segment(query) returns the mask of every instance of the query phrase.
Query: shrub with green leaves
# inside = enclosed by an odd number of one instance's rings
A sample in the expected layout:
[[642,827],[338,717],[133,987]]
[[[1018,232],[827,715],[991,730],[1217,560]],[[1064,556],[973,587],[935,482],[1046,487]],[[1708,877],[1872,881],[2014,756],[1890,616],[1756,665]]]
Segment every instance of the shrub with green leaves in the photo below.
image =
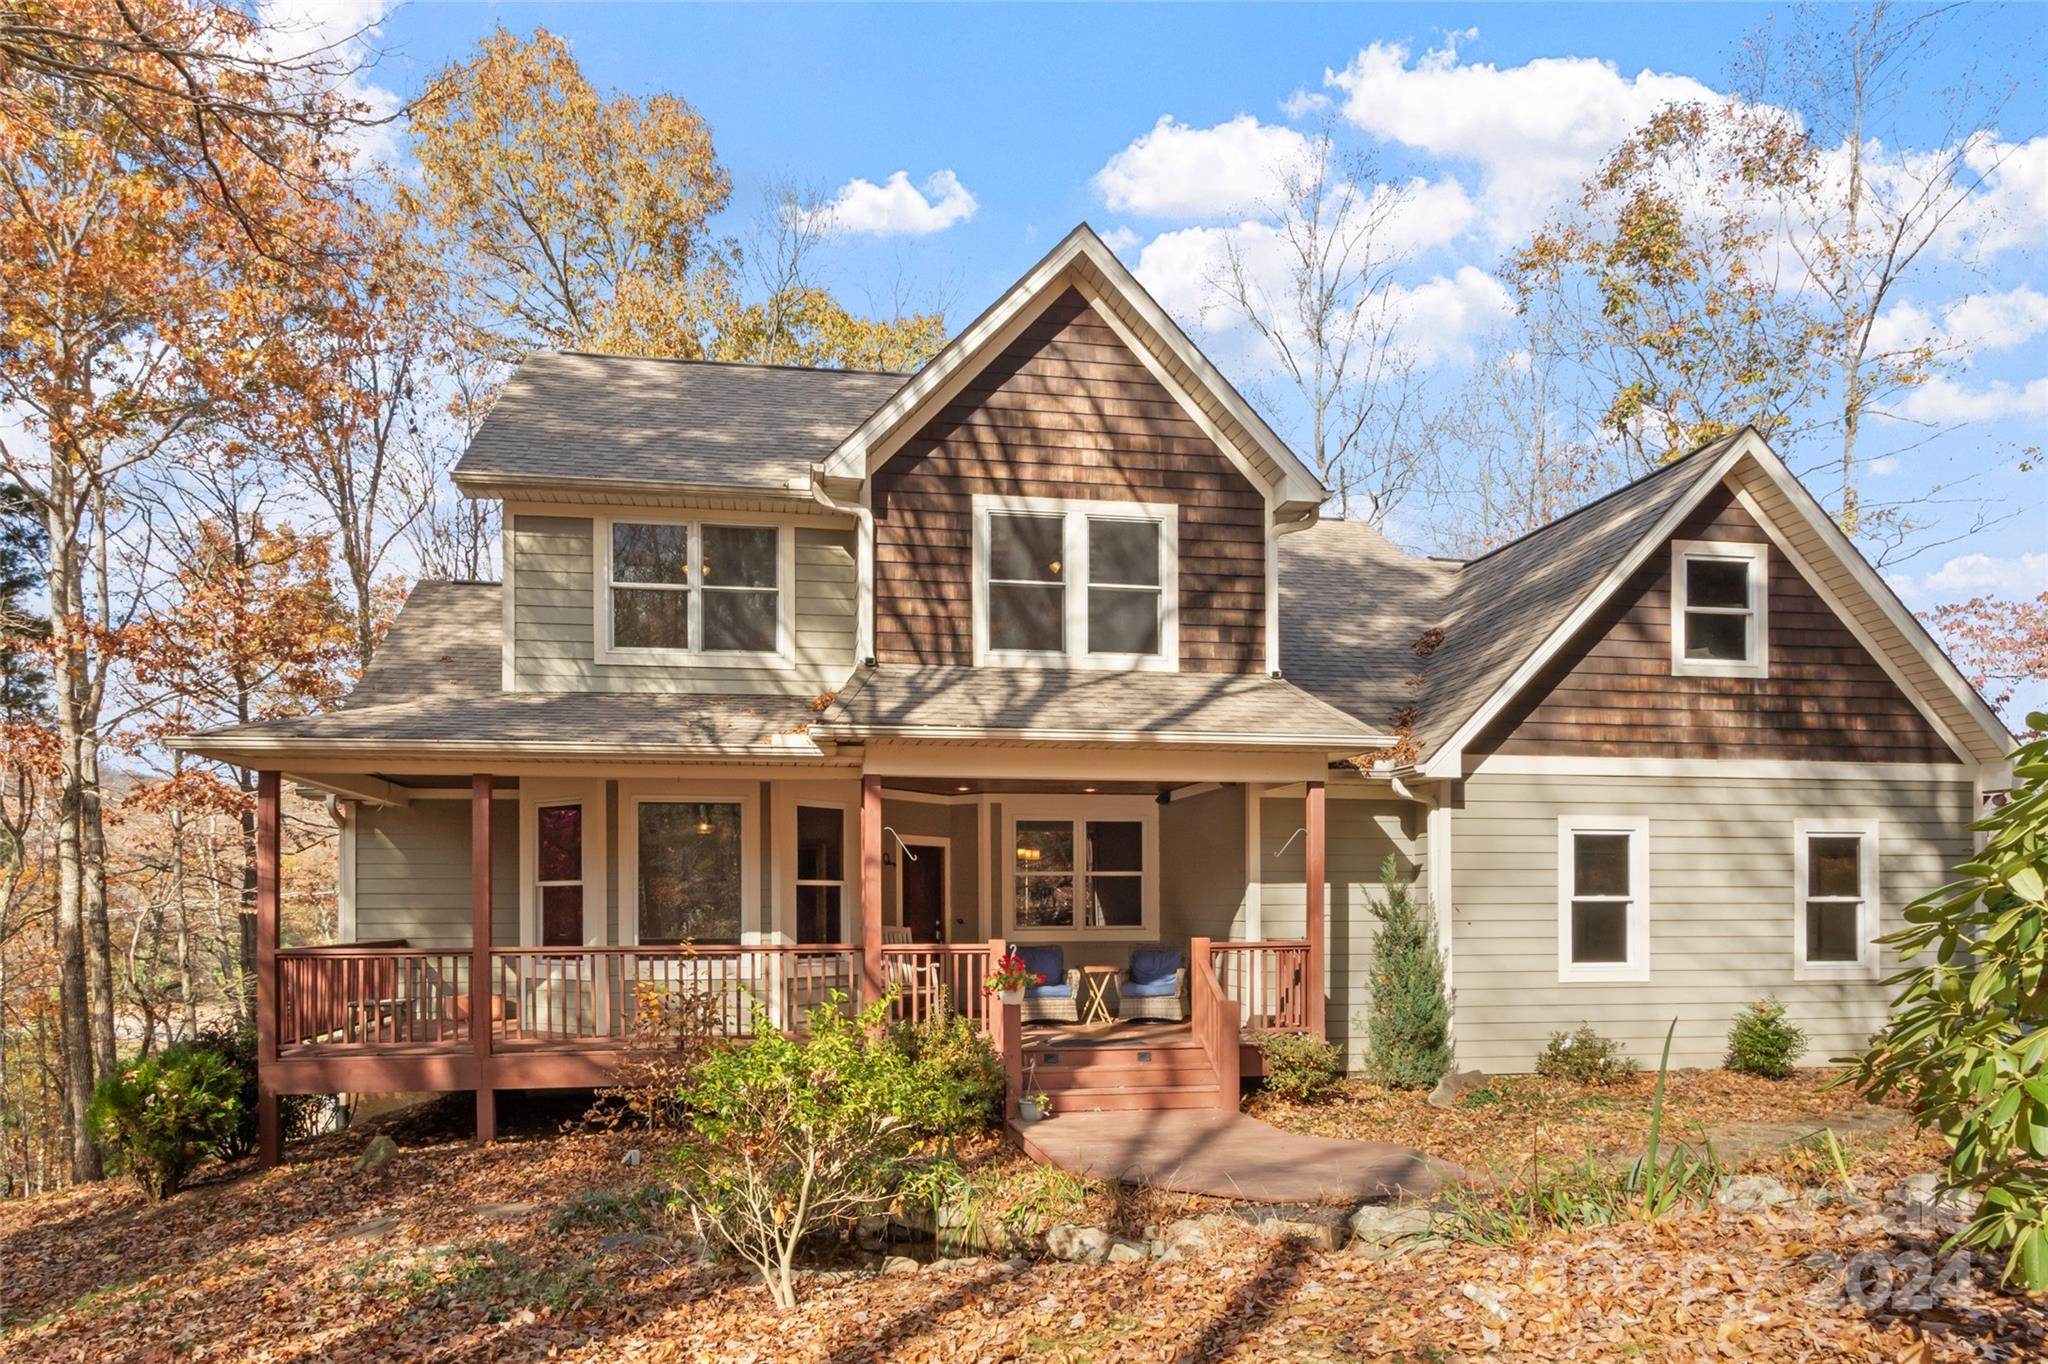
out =
[[1535,1068],[1538,1075],[1590,1084],[1608,1085],[1624,1082],[1638,1072],[1638,1064],[1626,1054],[1620,1044],[1599,1034],[1588,1024],[1569,1034],[1555,1032],[1537,1058]]
[[797,1251],[809,1236],[887,1205],[911,1167],[917,1132],[894,1108],[916,1085],[910,1053],[884,1031],[892,998],[876,1000],[850,1019],[837,992],[811,1014],[806,1035],[781,1034],[765,1014],[758,1014],[753,1039],[705,1057],[683,1092],[694,1134],[678,1151],[678,1202],[712,1246],[730,1251],[761,1272],[777,1306],[795,1306],[794,1274]]
[[1805,1031],[1787,1021],[1785,1008],[1773,996],[1749,1004],[1738,1014],[1730,1031],[1724,1065],[1735,1072],[1772,1080],[1784,1079],[1791,1075],[1798,1057],[1803,1053],[1807,1040]]
[[86,1117],[90,1128],[114,1169],[129,1172],[146,1196],[157,1201],[175,1192],[198,1165],[231,1142],[241,1120],[240,1077],[217,1053],[185,1043],[128,1064],[102,1079],[93,1092]]
[[1342,1051],[1338,1046],[1302,1032],[1261,1032],[1255,1035],[1255,1043],[1264,1058],[1266,1066],[1265,1088],[1275,1095],[1295,1102],[1314,1102],[1326,1097],[1343,1075]]
[[[256,1036],[253,1026],[238,1026],[232,1022],[224,1021],[202,1027],[186,1044],[194,1048],[215,1053],[237,1073],[239,1112],[237,1127],[216,1153],[221,1160],[235,1160],[254,1153],[259,1141],[259,1117]],[[279,1095],[281,1140],[291,1142],[313,1135],[333,1101],[326,1095]]]
[[1416,1089],[1432,1087],[1451,1066],[1450,1017],[1443,958],[1436,936],[1434,916],[1428,901],[1414,897],[1412,886],[1399,878],[1395,859],[1390,855],[1381,868],[1383,898],[1367,906],[1378,921],[1370,970],[1371,994],[1367,1023],[1366,1072],[1375,1082],[1394,1089]]
[[966,1016],[942,1009],[919,1021],[899,1025],[891,1032],[890,1043],[901,1051],[906,1064],[900,1089],[889,1097],[892,1111],[920,1136],[952,1139],[988,1129],[999,1119],[1004,1079],[1001,1059],[984,1033]]
[[[1920,1122],[1940,1128],[1951,1144],[1946,1183],[1983,1197],[1956,1243],[2010,1251],[2006,1275],[2035,1290],[2048,1288],[2048,736],[2024,742],[2013,756],[2016,783],[2006,803],[1973,826],[1987,835],[1983,851],[1957,869],[1959,879],[1907,906],[1906,928],[1879,940],[1896,948],[1909,967],[1887,983],[1901,986],[1885,1026],[1854,1065],[1851,1081],[1873,1100],[1895,1092],[1907,1096]],[[2048,713],[2035,712],[2027,720],[2037,733],[2048,729]]]

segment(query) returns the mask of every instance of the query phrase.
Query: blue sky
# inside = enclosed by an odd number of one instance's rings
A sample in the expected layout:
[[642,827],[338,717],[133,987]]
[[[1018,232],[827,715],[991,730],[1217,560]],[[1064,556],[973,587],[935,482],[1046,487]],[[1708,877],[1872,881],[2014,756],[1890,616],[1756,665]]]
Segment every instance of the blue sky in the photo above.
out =
[[[697,6],[646,4],[414,4],[383,14],[375,41],[386,53],[370,78],[402,96],[498,22],[522,32],[540,23],[569,38],[586,73],[602,86],[683,94],[708,118],[736,189],[725,229],[740,231],[773,182],[792,179],[844,195],[829,280],[856,306],[907,281],[913,302],[946,301],[955,326],[969,319],[1077,221],[1091,221],[1235,379],[1256,380],[1257,350],[1201,306],[1201,260],[1247,217],[1232,187],[1325,115],[1396,180],[1415,180],[1424,209],[1408,271],[1419,348],[1438,383],[1456,383],[1479,338],[1499,320],[1498,260],[1641,115],[1665,100],[1725,92],[1740,43],[1772,14],[1763,5],[1007,6]],[[1882,458],[1867,475],[1873,497],[1961,487],[2019,514],[1972,535],[1966,509],[1938,513],[1945,543],[1891,570],[1911,603],[2048,588],[2048,475],[2019,472],[2019,452],[2048,431],[2048,90],[2041,80],[2048,8],[2018,5],[1967,10],[1920,61],[1899,132],[1921,152],[1940,142],[1943,94],[1968,72],[2020,86],[1997,121],[2004,166],[1972,221],[1897,300],[1899,326],[1931,329],[1958,344],[1951,372],[1912,400],[1911,421],[1875,422],[1865,451]],[[316,8],[320,0],[277,0],[283,9]]]

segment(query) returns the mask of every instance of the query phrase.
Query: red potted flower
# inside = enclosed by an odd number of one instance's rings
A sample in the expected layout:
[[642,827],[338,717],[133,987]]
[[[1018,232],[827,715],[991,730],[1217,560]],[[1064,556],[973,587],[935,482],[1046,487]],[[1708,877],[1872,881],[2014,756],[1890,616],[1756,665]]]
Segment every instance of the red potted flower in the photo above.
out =
[[1021,1004],[1026,988],[1044,983],[1044,978],[1030,970],[1020,956],[1013,951],[1001,958],[983,982],[983,994],[997,996],[1004,1005]]

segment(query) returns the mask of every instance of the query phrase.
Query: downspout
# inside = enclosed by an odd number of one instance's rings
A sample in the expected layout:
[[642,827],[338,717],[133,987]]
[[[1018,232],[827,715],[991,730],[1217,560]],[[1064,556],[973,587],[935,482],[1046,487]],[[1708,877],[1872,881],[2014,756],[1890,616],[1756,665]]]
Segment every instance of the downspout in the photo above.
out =
[[[1391,791],[1397,796],[1422,805],[1425,811],[1425,862],[1431,902],[1435,912],[1438,947],[1443,959],[1446,992],[1454,998],[1454,933],[1451,872],[1451,831],[1452,811],[1444,806],[1439,798],[1411,789],[1401,775],[1389,771],[1387,778]],[[1448,1027],[1455,1044],[1455,1013],[1454,1009]]]
[[856,665],[873,663],[875,654],[873,637],[874,559],[875,523],[871,508],[863,503],[846,504],[835,500],[814,477],[810,481],[810,492],[815,501],[826,510],[854,517],[858,523],[856,554],[856,574],[857,578],[855,659]]
[[1268,540],[1268,580],[1267,661],[1269,674],[1276,678],[1283,676],[1280,654],[1280,625],[1279,538],[1314,527],[1320,518],[1320,508],[1312,508],[1295,521],[1273,524]]

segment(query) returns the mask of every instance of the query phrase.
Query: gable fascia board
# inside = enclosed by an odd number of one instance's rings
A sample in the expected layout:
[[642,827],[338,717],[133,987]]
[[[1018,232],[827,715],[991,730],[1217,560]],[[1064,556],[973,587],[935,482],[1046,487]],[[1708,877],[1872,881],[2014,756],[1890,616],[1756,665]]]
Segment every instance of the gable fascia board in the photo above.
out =
[[[1229,384],[1084,222],[974,321],[939,355],[841,442],[819,468],[818,478],[843,484],[864,480],[977,371],[982,358],[1001,349],[1058,297],[1056,287],[1066,278],[1085,293],[1093,282],[1073,268],[1083,261],[1137,313],[1283,473],[1279,483],[1252,467],[1245,472],[1280,503],[1324,501],[1325,492],[1313,474]],[[1198,421],[1208,425],[1208,419],[1175,382],[1167,386]],[[1246,463],[1236,440],[1220,439],[1217,444],[1243,467]],[[1148,345],[1133,348],[1152,369]]]
[[1753,428],[1746,428],[1726,451],[1715,457],[1712,475],[1699,475],[1691,493],[1675,502],[1509,677],[1418,770],[1423,778],[1455,779],[1463,776],[1463,748],[1502,712],[1527,686],[1650,555],[1660,549],[1711,488],[1720,484],[1746,451],[1763,443]]
[[[1885,670],[1968,762],[2002,759],[2018,742],[1934,639],[1820,504],[1768,445],[1759,440],[1751,453],[1759,469],[1794,508],[1912,651],[1963,707],[1989,744],[1986,750],[1975,750],[1927,705],[1919,687],[1903,678],[1888,650],[1878,645],[1817,573],[1807,571],[1807,578]],[[1781,550],[1805,570],[1806,558],[1786,544],[1772,521],[1751,501],[1748,507]]]
[[458,490],[470,499],[536,503],[554,503],[721,504],[772,507],[811,505],[814,501],[807,480],[802,486],[721,484],[621,479],[573,479],[550,475],[517,475],[495,474],[454,479]]

